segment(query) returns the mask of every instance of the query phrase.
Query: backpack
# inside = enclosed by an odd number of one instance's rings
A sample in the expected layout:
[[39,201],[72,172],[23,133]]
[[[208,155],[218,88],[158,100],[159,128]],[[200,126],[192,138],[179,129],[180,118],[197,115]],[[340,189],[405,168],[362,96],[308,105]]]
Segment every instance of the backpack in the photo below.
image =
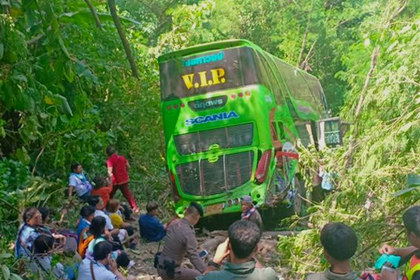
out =
[[94,239],[94,235],[92,234],[88,236],[88,237],[84,239],[83,237],[84,233],[86,233],[89,229],[89,227],[87,227],[87,228],[83,230],[80,236],[79,246],[78,247],[78,251],[79,255],[83,258],[85,257],[86,251],[90,242]]

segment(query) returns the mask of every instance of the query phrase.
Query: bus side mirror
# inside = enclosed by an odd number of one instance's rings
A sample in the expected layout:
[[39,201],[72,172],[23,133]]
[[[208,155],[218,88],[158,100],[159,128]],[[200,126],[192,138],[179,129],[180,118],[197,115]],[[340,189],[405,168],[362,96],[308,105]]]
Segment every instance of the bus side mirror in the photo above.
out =
[[343,144],[343,133],[342,129],[343,129],[341,121],[339,117],[332,117],[334,118],[320,119],[317,123],[318,146],[320,150],[326,147],[334,148]]

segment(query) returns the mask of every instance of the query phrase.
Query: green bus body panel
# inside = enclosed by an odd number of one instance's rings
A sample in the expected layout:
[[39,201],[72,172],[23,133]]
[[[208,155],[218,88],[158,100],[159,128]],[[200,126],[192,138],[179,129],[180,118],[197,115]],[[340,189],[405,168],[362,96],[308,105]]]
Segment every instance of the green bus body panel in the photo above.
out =
[[[209,213],[205,210],[205,215],[241,212],[241,203],[227,205],[227,201],[237,202],[244,195],[251,195],[258,205],[264,205],[268,189],[276,169],[275,153],[270,125],[271,121],[281,122],[285,130],[281,143],[289,142],[294,144],[299,137],[292,114],[292,110],[300,120],[315,121],[323,117],[322,112],[315,110],[313,105],[303,100],[296,99],[285,78],[280,75],[273,74],[279,71],[276,64],[279,59],[265,52],[261,48],[246,40],[227,40],[193,47],[163,55],[158,58],[160,64],[173,60],[180,60],[188,56],[204,54],[208,52],[233,48],[248,47],[255,51],[259,59],[265,59],[272,72],[272,81],[281,88],[281,95],[275,93],[265,85],[255,84],[209,92],[202,94],[169,100],[162,100],[161,107],[163,119],[168,169],[174,175],[177,190],[182,199],[175,203],[175,212],[181,216],[191,201],[197,201],[205,207],[223,205],[222,209]],[[244,152],[249,152],[253,153],[251,178],[245,183],[231,190],[205,196],[184,193],[177,172],[177,165],[195,162],[215,162],[224,160],[224,156]],[[216,148],[205,151],[183,155],[178,152],[175,140],[176,135],[181,135],[244,124],[253,124],[253,136],[251,145],[225,149]],[[259,158],[264,151],[272,151],[271,160],[268,166],[267,179],[261,184],[256,183],[255,178]],[[192,103],[210,99],[225,100],[223,106],[209,109],[195,110],[188,105]],[[298,160],[290,160],[285,177],[292,178],[297,171]],[[315,77],[294,68],[295,74],[317,81]],[[269,117],[274,109],[274,120]]]

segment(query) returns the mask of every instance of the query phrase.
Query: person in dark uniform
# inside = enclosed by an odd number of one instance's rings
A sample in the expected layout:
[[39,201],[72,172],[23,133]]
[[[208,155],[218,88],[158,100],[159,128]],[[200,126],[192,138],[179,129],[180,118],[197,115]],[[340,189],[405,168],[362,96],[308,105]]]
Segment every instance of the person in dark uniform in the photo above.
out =
[[[193,280],[198,276],[202,275],[206,268],[206,266],[201,258],[197,249],[198,244],[195,234],[194,227],[203,215],[203,210],[200,204],[193,202],[190,205],[186,210],[184,218],[176,221],[167,230],[167,234],[165,244],[162,253],[159,258],[157,270],[159,276],[161,276],[163,280],[173,279],[184,280]],[[182,268],[181,264],[185,255],[187,255],[194,267],[193,269],[186,268]]]

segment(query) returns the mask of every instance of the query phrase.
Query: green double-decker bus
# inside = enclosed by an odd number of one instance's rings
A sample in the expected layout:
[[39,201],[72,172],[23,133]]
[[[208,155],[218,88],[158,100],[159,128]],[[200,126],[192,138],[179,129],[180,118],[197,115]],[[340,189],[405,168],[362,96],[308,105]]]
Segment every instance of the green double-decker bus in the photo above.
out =
[[328,122],[320,119],[327,118],[327,105],[322,88],[317,78],[271,55],[249,41],[243,40],[230,40],[196,46],[166,54],[159,57],[161,84],[161,108],[163,116],[167,161],[176,213],[182,215],[190,201],[197,201],[205,208],[205,216],[241,212],[240,198],[245,195],[250,195],[257,206],[270,206],[282,199],[297,197],[298,154],[296,147],[298,139],[305,145],[340,145],[341,139],[337,133],[340,123],[333,118]]

